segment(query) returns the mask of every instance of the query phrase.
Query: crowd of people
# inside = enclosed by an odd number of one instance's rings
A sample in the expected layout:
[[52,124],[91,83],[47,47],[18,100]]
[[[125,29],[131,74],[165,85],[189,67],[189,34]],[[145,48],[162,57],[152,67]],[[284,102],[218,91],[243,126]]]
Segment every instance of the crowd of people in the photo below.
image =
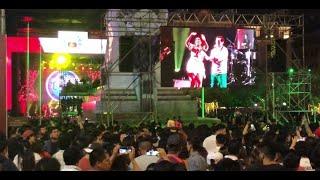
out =
[[65,121],[59,126],[52,123],[45,123],[36,128],[29,125],[9,129],[8,138],[2,133],[0,137],[0,171],[316,171],[320,170],[320,131],[319,124],[310,122],[305,116],[301,116],[299,121],[295,124],[280,124],[272,120],[259,120],[245,116],[240,113],[235,113],[223,123],[203,124],[196,126],[192,123],[186,124],[180,119],[168,119],[165,124],[150,122],[142,124],[138,127],[132,127],[115,123],[113,126],[107,127],[102,124],[83,122],[80,117]]

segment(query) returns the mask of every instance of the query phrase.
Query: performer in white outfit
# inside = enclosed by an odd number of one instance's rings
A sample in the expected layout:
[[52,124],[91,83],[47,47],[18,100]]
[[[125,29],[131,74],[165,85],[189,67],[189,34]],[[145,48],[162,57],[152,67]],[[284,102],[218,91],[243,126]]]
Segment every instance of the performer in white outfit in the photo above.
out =
[[[198,33],[194,32],[192,32],[187,39],[185,44],[186,46],[190,51],[190,58],[189,58],[187,63],[186,70],[188,74],[188,77],[191,82],[191,87],[199,88],[202,87],[202,82],[205,77],[206,79],[204,63],[203,62],[204,58],[208,57],[205,51],[207,51],[209,46],[204,35],[203,34],[199,35]],[[193,39],[194,43],[191,43]]]
[[223,36],[217,36],[213,48],[210,53],[209,59],[212,63],[211,68],[211,81],[210,86],[213,87],[214,87],[215,81],[216,78],[220,88],[227,88],[227,79],[228,59],[228,50],[224,45],[224,41],[225,41]]

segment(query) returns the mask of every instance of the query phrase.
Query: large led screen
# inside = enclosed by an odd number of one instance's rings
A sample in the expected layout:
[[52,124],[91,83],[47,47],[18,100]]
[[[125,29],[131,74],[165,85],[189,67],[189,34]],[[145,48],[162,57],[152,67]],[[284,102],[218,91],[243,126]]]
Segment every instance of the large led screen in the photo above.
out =
[[190,88],[199,88],[203,87],[220,88],[226,88],[230,86],[242,86],[253,85],[255,82],[255,71],[254,66],[256,57],[254,29],[236,28],[207,28],[199,27],[195,28],[177,27],[161,27],[161,46],[160,50],[161,70],[161,83],[163,87]]

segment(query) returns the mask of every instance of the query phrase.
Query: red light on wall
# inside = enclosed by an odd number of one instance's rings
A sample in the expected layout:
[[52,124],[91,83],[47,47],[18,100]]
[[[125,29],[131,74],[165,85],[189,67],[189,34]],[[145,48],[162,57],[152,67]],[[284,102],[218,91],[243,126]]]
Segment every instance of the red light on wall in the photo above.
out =
[[22,19],[22,21],[28,23],[33,21],[33,18],[29,16],[24,16]]

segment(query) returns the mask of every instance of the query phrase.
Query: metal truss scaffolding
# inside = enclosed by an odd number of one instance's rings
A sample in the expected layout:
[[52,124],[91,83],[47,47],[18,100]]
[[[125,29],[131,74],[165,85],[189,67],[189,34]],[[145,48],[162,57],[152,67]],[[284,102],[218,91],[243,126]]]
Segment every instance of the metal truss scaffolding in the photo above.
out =
[[[107,80],[114,71],[114,66],[122,61],[124,57],[115,56],[111,56],[112,45],[114,38],[122,36],[138,36],[143,39],[148,38],[151,42],[151,37],[159,34],[159,30],[161,26],[210,27],[238,27],[253,28],[256,30],[257,42],[272,47],[264,53],[265,65],[263,72],[265,74],[266,90],[266,112],[270,112],[277,117],[286,117],[287,111],[280,110],[276,104],[282,100],[287,103],[289,108],[293,111],[306,111],[305,106],[310,97],[310,92],[306,86],[311,86],[309,80],[310,76],[303,78],[304,73],[299,73],[292,76],[299,76],[291,79],[290,86],[287,82],[287,78],[271,73],[267,66],[272,51],[278,45],[275,40],[280,39],[287,39],[287,45],[285,49],[279,47],[286,57],[287,68],[292,67],[298,70],[305,68],[304,53],[304,15],[290,15],[276,11],[268,14],[238,14],[236,10],[224,11],[217,13],[213,10],[185,11],[174,10],[170,11],[163,9],[155,10],[143,9],[139,10],[131,9],[123,9],[119,10],[115,9],[106,11],[105,18],[105,22],[107,41],[106,55],[103,74],[102,74]],[[154,81],[154,66],[150,66],[147,73],[148,79]],[[153,90],[148,99],[152,99],[156,94],[154,83],[150,83],[150,88]],[[106,80],[105,88],[110,89],[108,82]],[[149,59],[151,63],[151,54],[149,54]],[[105,109],[112,109],[112,106]],[[131,49],[128,53],[135,50]]]
[[299,15],[291,15],[269,14],[251,14],[221,13],[216,14],[212,12],[213,13],[208,13],[200,16],[196,13],[172,13],[169,18],[168,24],[176,25],[180,25],[184,24],[189,25],[190,23],[193,24],[208,26],[209,25],[221,25],[225,24],[227,25],[252,26],[261,26],[264,28],[271,29],[278,26],[303,26],[303,16]]
[[[106,110],[108,124],[113,123],[113,117],[114,113],[124,101],[125,97],[116,101],[111,102],[110,97],[110,92],[112,88],[111,75],[119,73],[119,64],[131,53],[137,53],[142,50],[140,48],[142,43],[149,45],[145,53],[149,62],[145,62],[148,67],[143,70],[139,69],[134,72],[137,76],[122,90],[125,92],[129,89],[139,89],[139,92],[136,92],[138,100],[140,103],[140,113],[145,114],[141,121],[154,117],[153,111],[156,99],[155,73],[154,54],[152,54],[152,42],[155,36],[159,35],[160,26],[166,26],[168,15],[167,10],[163,9],[149,10],[151,9],[142,9],[138,10],[134,9],[108,9],[104,17],[106,30],[107,44],[104,67],[101,74],[106,78],[103,84],[104,89],[103,92],[107,92],[102,96],[107,97],[107,107],[102,107],[103,110]],[[135,37],[134,45],[121,57],[119,55],[119,40],[120,36]]]
[[311,96],[311,72],[302,70],[301,71],[288,73],[269,73],[268,75],[271,80],[271,86],[269,86],[270,98],[271,102],[270,103],[272,115],[273,118],[281,122],[283,120],[287,122],[294,120],[298,117],[300,113],[305,113],[308,115],[309,111],[308,106],[312,103]]

